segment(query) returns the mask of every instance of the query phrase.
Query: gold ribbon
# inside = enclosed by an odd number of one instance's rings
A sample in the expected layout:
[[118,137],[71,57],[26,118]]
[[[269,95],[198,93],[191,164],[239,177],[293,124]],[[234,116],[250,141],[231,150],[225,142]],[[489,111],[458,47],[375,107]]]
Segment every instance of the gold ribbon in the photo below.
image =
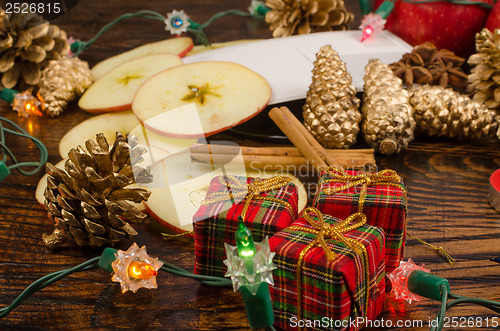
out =
[[[359,213],[363,212],[367,186],[380,184],[384,185],[400,187],[399,182],[400,184],[401,178],[394,170],[386,169],[376,173],[369,174],[363,173],[355,175],[351,175],[341,169],[330,167],[326,171],[332,178],[324,181],[327,182],[331,182],[336,183],[341,182],[347,184],[336,187],[329,187],[324,190],[325,194],[335,194],[348,189],[359,185],[363,185],[360,194],[358,206],[358,211]],[[406,198],[406,190],[405,192],[405,200]]]
[[[303,211],[303,217],[314,229],[298,226],[293,226],[289,229],[316,234],[316,238],[307,246],[301,252],[297,264],[296,276],[297,280],[297,316],[299,320],[302,319],[302,267],[306,256],[312,247],[318,246],[322,248],[328,261],[332,261],[337,258],[337,254],[329,248],[326,239],[331,239],[338,240],[357,255],[362,255],[362,260],[364,272],[364,276],[366,285],[365,292],[365,300],[363,310],[364,317],[366,317],[368,305],[370,284],[369,271],[369,260],[367,251],[365,245],[356,240],[343,235],[354,230],[366,224],[367,220],[366,216],[361,213],[356,213],[351,215],[341,222],[334,224],[330,224],[324,221],[322,213],[317,208],[309,207]],[[310,214],[315,214],[315,219],[310,216]]]
[[258,178],[249,184],[240,182],[238,179],[233,176],[220,176],[218,179],[221,184],[226,185],[228,192],[215,192],[207,199],[203,200],[201,204],[205,206],[215,203],[224,202],[229,200],[234,201],[235,198],[242,198],[246,200],[241,213],[242,220],[245,220],[248,209],[252,200],[264,200],[284,204],[288,210],[292,213],[294,220],[296,217],[295,212],[290,203],[280,199],[269,197],[263,197],[259,195],[262,193],[284,187],[292,181],[289,177],[281,176],[277,176],[265,179]]

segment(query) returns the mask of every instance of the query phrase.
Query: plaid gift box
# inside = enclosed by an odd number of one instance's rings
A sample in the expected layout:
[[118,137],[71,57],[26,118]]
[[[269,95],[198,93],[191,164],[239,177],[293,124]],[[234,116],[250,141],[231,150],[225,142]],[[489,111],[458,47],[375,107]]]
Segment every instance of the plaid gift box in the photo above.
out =
[[383,170],[377,173],[368,174],[360,171],[346,171],[330,168],[320,174],[317,192],[312,205],[323,213],[343,219],[356,212],[363,212],[367,217],[367,224],[382,228],[385,232],[386,264],[386,272],[390,272],[397,268],[403,256],[406,237],[406,221],[407,203],[406,190],[402,179],[394,170]]
[[363,327],[365,321],[375,319],[383,310],[385,291],[384,233],[381,228],[365,225],[366,215],[359,213],[354,214],[343,220],[322,214],[317,209],[310,207],[303,212],[302,216],[288,228],[279,232],[269,239],[270,247],[276,254],[273,260],[277,267],[273,272],[274,284],[270,289],[276,325],[287,330],[295,330],[297,326],[304,326],[309,330],[357,330]]
[[223,277],[227,269],[223,262],[226,257],[224,243],[235,245],[235,235],[240,215],[256,241],[261,241],[265,236],[269,237],[287,227],[297,218],[298,201],[297,188],[288,177],[279,176],[265,179],[235,176],[219,176],[212,179],[205,199],[194,217],[195,263],[194,273],[199,274]]

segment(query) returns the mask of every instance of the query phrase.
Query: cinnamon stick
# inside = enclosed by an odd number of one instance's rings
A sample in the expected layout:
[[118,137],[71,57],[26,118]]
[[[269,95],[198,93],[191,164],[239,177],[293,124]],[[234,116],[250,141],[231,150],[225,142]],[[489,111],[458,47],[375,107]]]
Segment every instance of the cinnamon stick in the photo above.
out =
[[312,146],[308,139],[303,134],[286,112],[287,108],[283,107],[279,108],[275,107],[269,112],[269,116],[299,151],[303,154],[306,159],[310,161],[314,168],[319,172],[329,167],[325,160]]
[[[226,164],[232,160],[241,153],[246,168],[257,169],[277,170],[288,171],[297,170],[301,167],[306,166],[311,166],[296,147],[259,147],[233,146],[210,144],[194,144],[191,149],[191,159],[198,162],[220,165]],[[358,167],[375,164],[374,153],[373,149],[358,149],[354,150],[344,149],[325,150],[329,157],[334,158],[343,168]]]

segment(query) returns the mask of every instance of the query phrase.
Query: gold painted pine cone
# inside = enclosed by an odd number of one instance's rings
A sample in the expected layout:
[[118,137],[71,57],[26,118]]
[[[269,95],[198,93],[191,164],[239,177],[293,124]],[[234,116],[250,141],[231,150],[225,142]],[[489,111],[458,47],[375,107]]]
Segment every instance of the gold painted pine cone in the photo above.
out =
[[45,68],[51,60],[56,60],[66,55],[70,49],[67,39],[66,33],[58,27],[44,20],[41,16],[32,13],[24,14],[6,14],[5,10],[0,10],[0,63],[1,83],[3,87],[12,88],[23,90],[31,89],[39,83],[41,70]]
[[125,136],[118,132],[114,143],[111,147],[102,133],[96,135],[96,140],[88,140],[85,144],[85,149],[80,146],[71,150],[68,154],[69,159],[65,162],[65,170],[59,169],[49,163],[45,164],[48,176],[46,189],[44,193],[45,199],[45,207],[48,211],[50,219],[55,222],[55,231],[50,235],[43,234],[44,243],[50,248],[56,248],[68,239],[72,239],[80,246],[100,247],[106,245],[114,246],[122,237],[129,237],[138,234],[128,222],[139,222],[147,216],[139,210],[132,203],[139,203],[149,198],[150,192],[141,188],[129,188],[128,186],[135,183],[147,183],[152,181],[152,177],[148,170],[134,165],[141,161],[145,149],[137,144],[137,137],[129,135]]
[[356,142],[356,138],[359,131],[359,123],[361,120],[361,112],[358,110],[360,101],[356,96],[356,89],[352,84],[352,79],[346,68],[345,64],[340,58],[336,51],[331,48],[330,44],[322,47],[316,55],[316,59],[312,73],[312,82],[306,96],[306,102],[303,108],[304,126],[321,145],[327,148],[348,148]]
[[269,25],[273,33],[273,37],[283,37],[300,34],[307,34],[313,32],[318,32],[340,30],[347,30],[354,17],[352,13],[346,10],[343,0],[266,0],[265,5],[271,9],[266,15],[265,20]]
[[415,119],[418,131],[430,136],[439,137],[457,138],[463,140],[478,140],[486,138],[500,138],[500,131],[499,126],[500,118],[494,110],[489,109],[482,104],[472,100],[466,95],[458,93],[450,88],[444,88],[440,86],[434,86],[425,85],[421,86],[414,86],[409,90],[410,96],[410,101],[415,111]]
[[45,105],[43,111],[52,117],[59,116],[70,101],[83,94],[88,87],[92,84],[93,80],[91,71],[87,62],[81,60],[75,57],[64,57],[58,60],[50,61],[49,65],[42,71],[39,86],[39,94],[42,98]]
[[413,118],[413,110],[409,102],[409,96],[407,91],[403,88],[401,79],[396,76],[390,68],[379,60],[370,60],[365,69],[364,84],[364,95],[362,111],[364,119],[362,126],[364,137],[367,143],[377,151],[385,155],[391,155],[407,148],[409,142],[414,139],[415,122]]
[[468,77],[469,84],[468,89],[473,95],[472,99],[477,102],[483,104],[488,108],[492,109],[496,109],[498,115],[500,113],[499,109],[500,105],[500,30],[496,29],[492,32],[485,28],[480,33],[476,34],[476,54],[471,55],[468,60],[468,64],[472,66],[470,75]]

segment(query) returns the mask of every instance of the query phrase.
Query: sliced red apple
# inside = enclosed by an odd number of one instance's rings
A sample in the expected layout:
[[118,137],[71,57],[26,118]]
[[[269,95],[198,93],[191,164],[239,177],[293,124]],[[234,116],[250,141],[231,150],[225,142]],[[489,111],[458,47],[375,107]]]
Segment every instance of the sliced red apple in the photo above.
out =
[[103,133],[107,140],[110,142],[114,141],[116,132],[129,132],[140,124],[139,122],[134,114],[130,111],[123,112],[104,114],[92,117],[80,123],[68,131],[61,139],[59,145],[59,153],[62,158],[67,158],[68,152],[73,148],[79,145],[84,146],[86,141],[89,139],[95,139],[97,133]]
[[158,42],[149,43],[109,58],[99,63],[92,68],[92,73],[94,80],[98,80],[100,78],[107,72],[113,68],[127,61],[135,58],[153,54],[164,53],[168,53],[184,57],[193,47],[193,42],[191,38],[187,37],[180,37],[163,40]]
[[[43,206],[44,206],[45,197],[44,196],[45,189],[47,185],[47,179],[48,175],[46,174],[42,176],[42,177],[38,183],[36,189],[35,193],[35,197],[39,204]],[[65,163],[67,159],[63,159],[56,164],[54,165],[58,168],[63,169],[65,168]]]
[[223,42],[217,43],[213,43],[207,46],[205,45],[197,45],[192,48],[186,55],[186,57],[189,56],[201,53],[207,51],[220,48],[239,45],[255,41],[257,41],[260,39],[249,39],[247,40],[238,40]]
[[78,103],[79,107],[87,112],[97,114],[109,112],[117,112],[131,109],[131,106],[134,95],[140,85],[150,77],[159,72],[182,64],[182,60],[179,56],[171,54],[162,53],[160,54],[148,55],[130,60],[119,65],[110,70],[90,86],[81,97]]
[[[238,176],[245,176],[267,178],[279,175],[289,176],[298,188],[298,196],[299,212],[303,210],[307,203],[307,193],[305,187],[297,177],[277,171],[262,171],[258,172],[254,170],[245,171],[244,167],[234,166],[225,167],[224,172],[219,168],[214,169],[210,164],[188,162],[189,154],[184,153],[170,156],[155,164],[151,169],[155,182],[147,187],[152,193],[146,204],[146,212],[161,225],[176,233],[181,233],[193,230],[192,218],[206,195],[210,181],[214,176],[226,174]],[[169,169],[179,170],[169,176]],[[170,179],[174,179],[175,183],[167,181],[166,176]]]
[[165,136],[183,138],[194,138],[212,135],[239,124],[251,118],[260,112],[267,104],[271,96],[271,89],[268,83],[263,77],[251,70],[239,64],[228,62],[207,61],[177,66],[161,72],[147,80],[138,90],[133,101],[132,108],[137,117],[149,130]]
[[95,139],[96,133],[102,132],[109,142],[113,142],[117,131],[125,133],[129,132],[137,137],[139,144],[146,148],[147,153],[143,155],[144,161],[139,165],[146,166],[164,158],[169,155],[184,150],[189,149],[196,141],[196,139],[176,139],[158,135],[148,130],[140,124],[135,115],[130,111],[113,113],[97,115],[86,120],[74,127],[65,134],[60,141],[59,146],[59,153],[62,158],[66,158],[70,150],[79,145],[84,146],[87,139]]

